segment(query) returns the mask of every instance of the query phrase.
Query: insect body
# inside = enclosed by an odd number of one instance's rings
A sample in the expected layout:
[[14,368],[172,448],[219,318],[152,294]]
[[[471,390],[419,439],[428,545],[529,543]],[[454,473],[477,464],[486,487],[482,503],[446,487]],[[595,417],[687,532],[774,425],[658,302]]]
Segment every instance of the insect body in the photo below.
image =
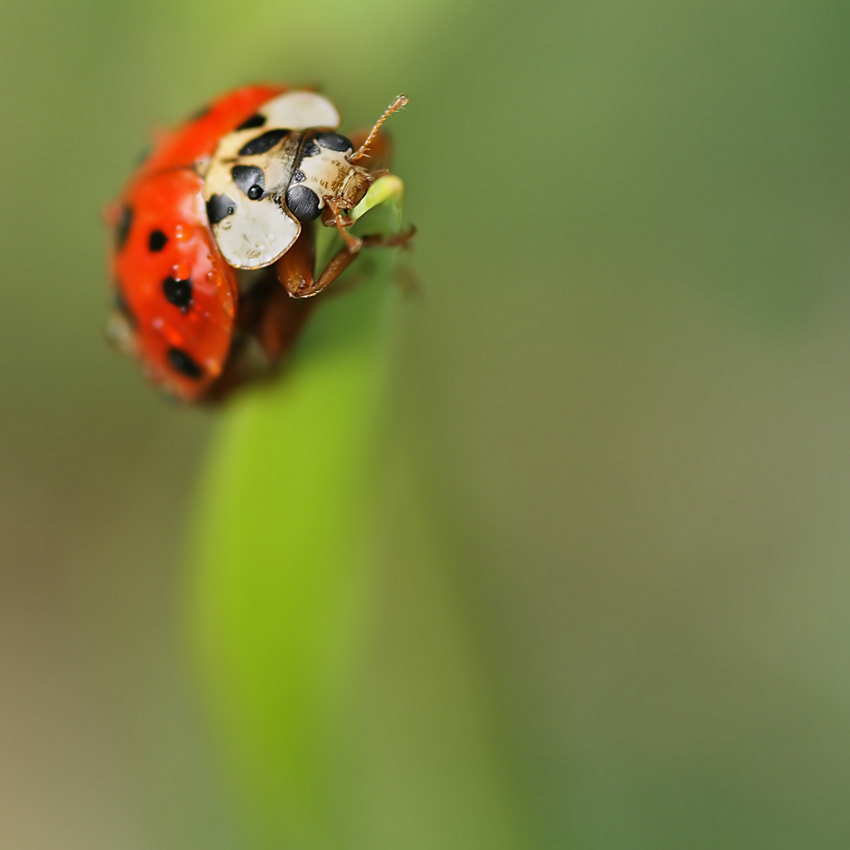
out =
[[[213,156],[204,180],[204,196],[212,229],[223,256],[234,269],[261,269],[280,259],[291,248],[302,232],[302,226],[323,215],[327,224],[338,228],[352,257],[363,245],[345,230],[351,223],[342,211],[355,209],[381,172],[358,164],[386,117],[408,102],[402,95],[387,110],[356,153],[352,141],[334,131],[341,121],[332,103],[315,92],[294,91],[282,94],[265,104],[245,126],[224,137]],[[317,293],[332,281],[322,278],[307,285],[286,287],[294,297],[307,297]]]
[[[368,151],[380,153],[382,140],[377,131],[387,116],[407,102],[400,96],[356,149],[353,142],[335,132],[341,120],[334,106],[318,92],[252,85],[224,96],[198,117],[162,139],[130,181],[113,215],[117,241],[112,261],[116,295],[109,336],[140,358],[150,378],[171,394],[189,402],[214,396],[226,386],[226,376],[238,373],[238,356],[248,338],[257,338],[268,362],[279,360],[306,312],[288,299],[313,296],[332,282],[364,245],[398,245],[411,236],[357,238],[348,233],[354,210],[384,171],[359,164]],[[313,277],[311,222],[321,216],[324,223],[339,230],[344,246],[318,277]],[[271,275],[258,271],[277,264]]]

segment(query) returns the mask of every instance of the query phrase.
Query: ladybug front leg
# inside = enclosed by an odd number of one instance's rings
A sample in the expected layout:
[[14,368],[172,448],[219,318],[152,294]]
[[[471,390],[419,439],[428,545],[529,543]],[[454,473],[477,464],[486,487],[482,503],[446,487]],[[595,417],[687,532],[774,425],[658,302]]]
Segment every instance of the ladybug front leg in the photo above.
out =
[[407,232],[386,236],[376,235],[358,238],[359,246],[353,251],[345,246],[331,259],[318,278],[308,285],[294,291],[290,291],[290,295],[296,298],[309,298],[321,292],[337,279],[342,272],[350,265],[362,248],[381,247],[397,247],[408,243],[415,235],[415,228],[411,227]]
[[319,293],[329,286],[350,264],[357,255],[366,240],[358,239],[356,247],[352,250],[346,245],[332,258],[321,273],[315,280],[311,271],[308,275],[302,274],[301,268],[295,273],[291,273],[287,268],[289,264],[286,260],[292,249],[278,261],[278,276],[284,287],[291,297],[301,299],[309,298]]
[[301,299],[312,297],[325,289],[346,269],[365,244],[362,238],[352,236],[347,229],[355,222],[346,216],[333,198],[327,197],[325,201],[330,215],[327,222],[329,226],[336,226],[345,243],[342,249],[331,259],[318,278],[314,278],[315,235],[312,226],[305,225],[300,236],[290,250],[286,252],[276,264],[276,270],[279,281],[290,296]]
[[362,239],[354,236],[347,230],[354,224],[355,219],[349,217],[343,210],[339,203],[339,199],[332,196],[324,196],[324,201],[328,215],[326,220],[323,219],[327,225],[335,227],[344,241],[349,252],[356,255],[362,247]]
[[329,262],[318,278],[314,278],[315,252],[315,234],[312,227],[308,224],[303,227],[301,234],[292,247],[274,264],[278,279],[289,296],[300,299],[308,298],[320,292],[333,282],[348,266],[358,253],[363,244],[363,239],[353,239],[353,245],[347,241],[344,247]]
[[344,211],[333,197],[325,197],[325,201],[328,212],[327,225],[336,227],[344,242],[343,246],[329,262],[316,280],[311,273],[312,261],[306,262],[312,255],[301,254],[308,246],[312,252],[314,242],[312,233],[299,237],[294,246],[277,262],[278,276],[286,291],[294,298],[309,298],[319,293],[332,283],[348,266],[364,247],[395,247],[408,243],[416,233],[412,226],[408,231],[386,235],[353,236],[348,230],[358,219],[377,207],[389,212],[389,218],[378,216],[378,220],[386,224],[378,229],[395,229],[399,218],[403,186],[401,180],[393,175],[385,175],[372,184],[363,200],[351,211]]
[[296,293],[312,286],[314,281],[315,249],[315,232],[312,223],[304,223],[299,236],[292,246],[275,264],[275,270],[279,281],[288,294],[296,298]]

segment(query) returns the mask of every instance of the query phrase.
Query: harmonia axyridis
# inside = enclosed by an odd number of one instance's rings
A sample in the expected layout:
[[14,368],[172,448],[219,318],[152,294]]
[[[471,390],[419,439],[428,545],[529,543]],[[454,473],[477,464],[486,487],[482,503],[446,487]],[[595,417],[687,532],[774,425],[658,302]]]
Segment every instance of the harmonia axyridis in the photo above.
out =
[[[413,232],[389,237],[353,237],[348,231],[359,213],[402,190],[401,180],[386,176],[384,189],[369,200],[388,150],[378,130],[385,119],[408,101],[400,95],[358,145],[334,132],[341,122],[334,106],[317,92],[273,86],[250,86],[225,95],[177,131],[165,135],[131,179],[113,213],[115,248],[112,260],[115,297],[108,335],[124,349],[139,357],[149,377],[169,393],[187,402],[218,397],[249,374],[239,356],[247,339],[256,338],[268,364],[278,361],[288,347],[307,313],[303,299],[318,293],[336,278],[364,245],[398,245],[408,240]],[[314,277],[312,220],[319,218],[342,235],[343,247],[321,272]],[[238,271],[267,269],[274,264],[274,273]]]

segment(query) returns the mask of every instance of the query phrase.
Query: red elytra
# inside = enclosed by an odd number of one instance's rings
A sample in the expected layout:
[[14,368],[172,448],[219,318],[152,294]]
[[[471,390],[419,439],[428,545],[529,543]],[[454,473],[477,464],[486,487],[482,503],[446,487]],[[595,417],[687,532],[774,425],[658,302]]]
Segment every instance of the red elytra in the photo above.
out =
[[[202,179],[190,169],[176,169],[151,175],[135,184],[125,197],[133,212],[133,219],[123,246],[114,256],[114,273],[134,337],[134,346],[151,379],[179,397],[189,400],[196,398],[219,376],[230,349],[238,295],[234,273],[221,258],[206,221],[201,189]],[[151,250],[151,244],[159,234],[165,235],[165,244],[157,251]]]
[[278,85],[254,85],[240,88],[219,97],[206,109],[177,129],[160,134],[155,149],[140,167],[139,174],[149,173],[182,166],[191,166],[197,161],[212,155],[222,136],[234,129],[256,113],[257,109],[269,100],[286,91],[286,87]]
[[[314,91],[263,85],[242,88],[218,98],[208,109],[175,131],[160,134],[154,151],[136,171],[111,215],[117,238],[111,262],[115,296],[109,331],[115,342],[138,357],[149,378],[170,394],[186,402],[220,400],[244,383],[271,374],[296,339],[311,308],[310,299],[331,284],[365,247],[393,247],[407,243],[415,232],[353,236],[348,231],[356,218],[349,215],[376,180],[385,175],[386,139],[379,131],[386,118],[408,103],[400,94],[368,132],[347,138],[323,131],[340,123],[335,106]],[[337,229],[344,244],[317,274],[314,268],[314,217],[325,203],[320,224]],[[316,205],[300,220],[281,200],[289,182],[311,194]],[[263,219],[271,210],[297,226],[301,233],[285,230],[286,241]],[[265,183],[266,172],[279,181],[268,193],[251,194]],[[325,150],[306,176],[297,166]],[[247,171],[257,183],[245,188],[236,174]],[[246,197],[252,208],[241,224],[239,214]],[[268,247],[269,261],[252,263],[259,253]],[[236,158],[226,145],[235,141]],[[237,281],[235,268],[247,269]],[[283,122],[268,129],[267,121]],[[334,147],[341,140],[349,149]],[[368,157],[368,166],[357,162]]]
[[230,351],[239,296],[234,273],[221,256],[210,230],[201,192],[203,181],[193,166],[211,155],[222,137],[250,118],[263,103],[286,90],[283,86],[248,86],[220,97],[205,113],[174,131],[163,135],[152,153],[131,178],[113,215],[118,238],[112,261],[118,319],[127,325],[127,344],[141,360],[151,379],[184,401],[197,400],[220,375]]

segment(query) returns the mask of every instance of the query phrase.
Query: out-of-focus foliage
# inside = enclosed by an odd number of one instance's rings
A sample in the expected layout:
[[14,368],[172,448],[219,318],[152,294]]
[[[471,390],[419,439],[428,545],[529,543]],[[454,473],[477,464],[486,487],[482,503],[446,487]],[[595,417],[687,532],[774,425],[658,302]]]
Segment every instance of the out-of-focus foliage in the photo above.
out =
[[[475,2],[281,4],[54,2],[3,5],[2,149],[9,179],[0,230],[5,265],[0,422],[0,843],[5,847],[263,847],[285,835],[308,846],[593,848],[844,847],[850,843],[850,693],[847,506],[850,501],[850,169],[850,6],[835,1],[479,3]],[[221,90],[254,79],[318,82],[341,107],[347,130],[368,124],[400,90],[412,104],[392,120],[397,170],[407,184],[406,217],[421,229],[411,258],[422,297],[399,298],[382,282],[329,299],[282,385],[215,416],[166,406],[99,338],[105,303],[99,209],[121,186],[152,125],[174,123]],[[256,532],[233,598],[197,579],[228,552],[179,557],[191,519],[218,522],[222,541]],[[330,514],[323,538],[291,543],[316,561],[277,559],[296,522],[288,513],[274,529],[276,498],[293,497],[280,468],[303,445],[294,474],[307,487],[312,453],[319,455],[314,495],[331,493],[330,505],[305,505],[311,530]],[[186,632],[226,602],[253,628],[251,642],[220,643],[221,663],[206,654],[198,692]],[[239,473],[240,444],[258,475],[254,504],[221,488]],[[337,421],[289,422],[296,406],[356,411],[350,434]],[[270,445],[267,467],[255,469],[259,445]]]

